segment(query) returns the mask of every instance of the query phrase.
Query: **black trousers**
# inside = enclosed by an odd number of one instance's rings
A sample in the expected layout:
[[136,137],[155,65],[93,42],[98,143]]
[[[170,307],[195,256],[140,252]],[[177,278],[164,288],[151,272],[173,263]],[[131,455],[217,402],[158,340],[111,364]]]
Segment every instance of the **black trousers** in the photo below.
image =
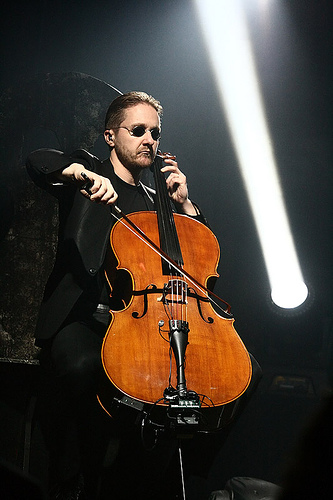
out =
[[[96,396],[102,371],[101,352],[102,343],[109,321],[109,314],[96,313],[90,321],[73,321],[62,328],[50,343],[42,349],[41,364],[45,369],[46,379],[45,389],[41,404],[44,415],[44,426],[50,458],[50,486],[52,490],[57,485],[74,485],[81,475],[84,481],[86,493],[89,500],[112,498],[120,499],[136,498],[136,500],[154,498],[170,500],[177,497],[176,492],[180,490],[179,464],[177,454],[178,440],[169,436],[160,436],[155,447],[151,450],[145,450],[140,435],[140,428],[134,425],[125,426],[111,418],[100,406]],[[221,447],[229,429],[217,436],[201,435],[183,443],[185,473],[189,476],[193,474],[203,476],[209,472],[210,464]],[[253,375],[250,386],[239,402],[236,414],[239,414],[253,392],[261,376],[261,369],[252,357]]]

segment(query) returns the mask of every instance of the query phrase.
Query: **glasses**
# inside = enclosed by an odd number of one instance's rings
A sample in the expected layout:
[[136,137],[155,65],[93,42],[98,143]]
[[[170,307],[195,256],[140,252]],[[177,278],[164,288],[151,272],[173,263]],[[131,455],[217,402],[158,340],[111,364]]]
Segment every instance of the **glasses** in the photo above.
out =
[[118,129],[122,128],[127,130],[131,136],[140,137],[141,137],[149,130],[153,140],[156,141],[160,138],[161,134],[159,128],[147,129],[145,127],[141,126],[136,126],[131,129],[128,128],[124,126],[119,126],[121,127],[114,127]]

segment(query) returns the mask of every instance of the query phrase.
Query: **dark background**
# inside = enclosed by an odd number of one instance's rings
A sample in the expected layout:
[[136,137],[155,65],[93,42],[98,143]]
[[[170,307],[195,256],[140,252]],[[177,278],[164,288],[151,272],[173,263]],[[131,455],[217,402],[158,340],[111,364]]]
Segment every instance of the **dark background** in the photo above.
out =
[[[233,451],[242,439],[252,434],[244,464],[239,458],[225,469],[224,475],[251,474],[277,481],[279,464],[308,412],[316,405],[329,379],[332,336],[332,96],[332,3],[327,0],[276,0],[268,3],[267,18],[260,14],[259,1],[253,1],[248,17],[266,113],[291,226],[303,274],[310,291],[310,299],[293,313],[279,309],[271,303],[269,285],[258,238],[193,4],[188,0],[148,1],[99,1],[93,2],[48,0],[4,2],[1,18],[1,72],[0,89],[2,94],[1,123],[3,131],[1,150],[2,185],[9,186],[9,201],[5,210],[9,220],[1,250],[2,266],[2,331],[4,357],[34,359],[35,353],[32,342],[33,328],[42,286],[52,261],[56,213],[48,200],[31,187],[23,168],[24,157],[32,148],[52,146],[70,146],[72,141],[55,141],[53,134],[32,134],[30,123],[20,124],[20,108],[38,86],[47,74],[84,74],[112,85],[123,91],[144,90],[160,100],[164,108],[161,148],[177,155],[180,167],[187,174],[191,197],[199,203],[219,241],[221,249],[220,276],[215,292],[231,304],[236,319],[235,326],[248,348],[258,359],[264,370],[264,379],[259,389],[257,405],[252,404],[243,429],[229,446]],[[9,292],[8,280],[23,286],[24,296],[15,304],[15,291]],[[53,222],[39,233],[39,218],[48,213]],[[8,129],[15,130],[15,123],[21,130],[18,139],[9,139]],[[101,147],[98,141],[90,150],[100,153]],[[14,117],[9,112],[11,102],[17,111]],[[29,117],[42,112],[31,107]],[[257,439],[261,442],[263,452],[257,453]],[[249,458],[256,449],[256,461]],[[103,102],[108,99],[108,92],[103,93]]]

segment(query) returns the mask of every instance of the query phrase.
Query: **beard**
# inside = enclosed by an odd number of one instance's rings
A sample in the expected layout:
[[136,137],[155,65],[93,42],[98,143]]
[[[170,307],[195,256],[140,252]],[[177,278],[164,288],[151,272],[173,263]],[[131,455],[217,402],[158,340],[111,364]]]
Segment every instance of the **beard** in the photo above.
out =
[[127,169],[131,171],[141,169],[149,168],[152,164],[154,160],[156,154],[152,148],[147,147],[142,151],[133,151],[119,144],[115,144],[114,149],[117,156],[120,161]]

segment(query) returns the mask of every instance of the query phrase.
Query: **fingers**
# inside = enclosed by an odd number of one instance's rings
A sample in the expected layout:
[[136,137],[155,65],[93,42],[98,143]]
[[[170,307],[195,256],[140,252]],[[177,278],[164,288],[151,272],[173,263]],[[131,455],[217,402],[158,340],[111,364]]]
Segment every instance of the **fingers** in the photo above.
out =
[[164,161],[168,164],[162,168],[161,167],[161,171],[165,173],[170,172],[170,173],[166,180],[168,186],[172,186],[176,184],[180,185],[182,184],[186,185],[187,180],[185,175],[182,173],[178,167],[178,163],[176,161],[169,159],[165,159]]
[[98,203],[106,204],[107,205],[113,204],[117,201],[118,196],[111,183],[109,179],[99,175],[92,172],[86,173],[86,171],[84,176],[81,175],[85,183],[83,187],[80,190],[81,193],[92,201]]
[[187,181],[186,176],[182,173],[178,167],[178,163],[176,161],[169,159],[165,159],[164,161],[168,164],[162,168],[161,171],[165,173],[169,172],[169,174],[166,180],[166,181],[168,188],[172,188],[173,191],[174,187],[182,185],[186,186]]
[[177,171],[180,172],[177,161],[170,158],[164,158],[163,160],[166,165],[163,167],[161,169],[162,172],[173,172]]
[[169,159],[163,160],[168,164],[160,170],[165,173],[170,172],[166,179],[166,183],[168,191],[170,197],[176,205],[181,206],[188,201],[188,197],[187,180],[185,175],[179,170],[177,162],[173,160]]
[[174,186],[175,184],[180,185],[186,185],[186,176],[180,172],[181,173],[170,173],[166,180],[168,186]]

